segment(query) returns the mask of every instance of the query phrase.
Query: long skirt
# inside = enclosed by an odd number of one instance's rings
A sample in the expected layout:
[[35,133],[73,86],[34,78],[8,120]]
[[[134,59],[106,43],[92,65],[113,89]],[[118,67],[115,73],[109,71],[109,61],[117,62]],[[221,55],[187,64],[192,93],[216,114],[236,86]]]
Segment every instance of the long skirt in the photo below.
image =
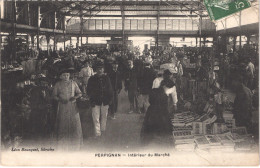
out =
[[79,150],[83,143],[83,139],[81,123],[79,113],[76,107],[76,103],[68,102],[70,103],[65,104],[59,103],[58,107],[57,118],[56,126],[57,136],[57,146],[58,150],[67,151],[72,151]]
[[167,107],[163,108],[159,106],[150,105],[148,109],[144,120],[141,132],[141,142],[143,145],[147,145],[154,137],[163,137],[171,135],[171,124],[170,117],[168,113]]

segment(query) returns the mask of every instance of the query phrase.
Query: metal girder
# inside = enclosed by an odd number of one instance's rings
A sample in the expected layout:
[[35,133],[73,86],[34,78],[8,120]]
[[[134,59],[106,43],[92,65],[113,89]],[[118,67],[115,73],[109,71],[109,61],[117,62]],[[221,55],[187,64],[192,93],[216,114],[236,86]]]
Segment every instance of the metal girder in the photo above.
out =
[[243,35],[258,34],[259,34],[259,24],[257,23],[252,23],[254,24],[244,25],[240,27],[237,27],[226,29],[221,30],[217,31],[217,34],[220,35],[231,35],[236,36]]
[[[104,8],[105,9],[110,6],[114,4],[115,2],[116,4],[116,0],[113,0],[112,3],[111,3]],[[104,9],[100,9],[99,12],[98,12],[93,15],[88,16],[91,18],[95,16]],[[83,22],[84,24],[87,20]],[[82,16],[87,17],[85,15]]]
[[[202,12],[200,9],[199,14],[199,29],[200,41],[199,45],[201,49],[201,45],[202,31]],[[201,8],[201,3],[197,4],[199,5],[199,8]]]
[[122,52],[124,56],[125,54],[125,13],[124,9],[125,11],[124,1],[122,1],[120,8],[121,8],[122,22],[122,45],[123,43]]
[[63,30],[52,29],[46,28],[40,28],[40,33],[46,33],[44,32],[53,33],[54,32],[56,34],[62,34],[63,32]]
[[65,7],[67,7],[67,6],[72,4],[76,2],[70,2],[68,3],[67,3],[64,5],[60,7],[53,9],[47,11],[42,13],[42,15],[45,15],[52,12],[58,11]]
[[66,16],[70,16],[72,17],[68,19],[67,22],[69,22],[72,18],[76,16],[80,16],[85,17],[85,14],[81,12],[84,10],[86,10],[92,12],[90,11],[100,6],[100,4],[99,2],[96,6],[90,9],[85,8],[81,8],[77,13],[78,14],[73,15],[69,14],[66,14]]
[[92,8],[89,9],[90,13],[91,12],[97,8],[98,6],[100,9],[100,5],[103,3],[100,4],[99,2],[97,5]]
[[[87,1],[89,2],[81,1],[77,3],[81,3],[75,7],[69,7],[68,12],[62,12],[60,11],[61,9],[69,6],[74,3],[76,3],[75,1],[69,2],[64,5],[63,3],[59,3],[59,5],[55,4],[59,2],[53,2],[51,3],[58,7],[57,8],[49,10],[41,14],[43,15],[47,14],[56,10],[57,12],[61,12],[63,14],[61,15],[72,16],[69,20],[74,17],[76,16],[80,16],[80,12],[79,8],[83,7],[83,11],[86,10],[87,12],[85,13],[83,12],[83,17],[93,17],[97,15],[103,17],[107,16],[116,17],[122,17],[119,15],[98,15],[101,11],[121,11],[120,6],[123,1],[116,1],[112,0],[110,1],[103,1],[99,2],[95,1]],[[157,7],[159,1],[152,1],[154,2],[148,1],[125,1],[124,3],[125,7],[125,11],[156,11],[156,5]],[[191,11],[194,13],[198,13],[196,12],[202,9],[196,6],[190,7],[191,5],[201,3],[200,1],[169,1],[172,5],[179,6],[181,5],[184,9],[180,9],[172,8],[167,9],[166,5],[162,6],[164,7],[161,11]],[[154,16],[152,15],[126,15],[126,17],[139,17],[137,16],[145,17]],[[162,15],[162,17],[185,17],[185,15]],[[72,11],[79,11],[75,14],[69,13]],[[90,5],[95,5],[95,6],[89,9],[86,7],[92,6]],[[113,9],[112,5],[116,6],[117,9]],[[127,8],[127,4],[130,7],[134,7],[130,9]],[[190,15],[190,17],[196,17],[196,15]],[[145,9],[146,5],[148,7],[149,4],[149,9]],[[112,9],[107,9],[110,5]],[[88,12],[97,12],[93,14]],[[138,8],[134,8],[135,5]],[[165,1],[160,1],[163,2],[167,2]],[[207,17],[207,15],[204,16]],[[47,3],[46,1],[45,4]],[[47,5],[42,5],[45,6]]]
[[[109,30],[105,31],[99,30],[101,31],[95,30],[86,30],[88,31],[84,31],[83,36],[94,37],[106,37],[117,36],[121,36],[122,34],[122,30]],[[181,37],[183,36],[188,37],[199,37],[199,35],[198,31],[159,31],[161,37],[162,36]],[[125,30],[125,35],[128,36],[156,36],[157,32],[156,30],[152,31],[142,30],[135,30],[137,31],[131,30]],[[211,37],[215,35],[217,33],[214,31],[210,31],[206,30],[202,32],[202,35],[207,37],[209,36]],[[79,31],[67,31],[66,34],[70,36],[79,36],[77,35],[81,32]]]
[[[123,17],[120,15],[94,15],[96,16],[92,15],[83,15],[86,17],[93,17],[91,18],[96,17]],[[186,16],[193,17],[199,17],[196,15],[159,15],[162,17],[188,17]],[[125,17],[155,17],[158,15],[125,15]],[[208,15],[202,15],[202,17],[208,17]],[[72,15],[75,17],[80,17],[77,15]]]
[[[134,6],[132,5],[140,6],[144,6],[149,5],[156,6],[160,0],[156,1],[125,1],[125,5],[128,6]],[[193,1],[181,1],[182,3],[186,5],[189,5],[195,2]],[[91,4],[95,5],[98,1],[88,1],[89,4]],[[122,0],[118,1],[115,4],[115,5],[120,6],[120,5],[122,1]],[[103,1],[106,3],[112,2],[114,0],[105,0],[107,1]],[[180,1],[176,0],[174,1],[170,1],[172,2],[176,2],[176,4]],[[194,1],[197,2],[199,1]],[[162,0],[161,2],[163,2]]]
[[80,31],[81,41],[81,45],[82,47],[83,36],[82,38],[83,30],[83,17],[82,8],[81,6],[80,13]]
[[[168,4],[163,5],[162,3],[161,5],[161,11],[177,11],[181,10],[186,11],[191,11],[189,10],[197,11],[201,9],[198,6],[194,5],[188,5],[191,7],[183,9],[183,6],[181,5],[176,5],[172,4],[170,7]],[[157,11],[156,6],[147,5],[143,6],[139,6],[135,5],[130,6],[124,5],[125,7],[125,11]],[[121,5],[112,5],[107,9],[103,9],[103,11],[121,11],[120,6]],[[100,8],[102,8],[108,5],[105,5],[103,6],[101,3]],[[98,11],[98,9],[92,9],[92,11]],[[79,9],[81,8],[75,8],[75,10]]]
[[[188,6],[181,4],[183,3],[178,2],[179,5],[187,9],[188,10],[193,11],[192,9],[187,7]],[[165,2],[166,4],[171,5],[173,4],[168,3],[170,2]],[[194,11],[194,13],[196,13],[198,15],[200,14]],[[180,11],[182,11],[181,9]]]
[[[125,11],[156,11],[158,10],[150,9],[129,9],[125,8]],[[119,9],[105,9],[102,11],[122,11]],[[180,10],[174,9],[163,9],[160,11],[178,11]],[[186,9],[181,11],[192,11],[190,10],[194,11],[198,11],[199,10],[191,9]],[[91,10],[94,12],[100,11],[98,10]]]
[[12,32],[12,36],[11,40],[12,44],[11,42],[12,46],[12,56],[11,61],[14,61],[16,58],[16,45],[15,40],[17,31],[16,33],[16,20],[17,22],[16,13],[17,15],[16,6],[16,1],[14,1],[13,4],[13,8],[12,12],[13,10],[12,17],[12,30],[11,28]]
[[[28,25],[19,24],[15,24],[16,30],[16,32],[23,33],[23,32],[30,33],[37,33],[37,27]],[[12,29],[12,23],[9,23],[1,21],[1,28],[0,26],[1,32],[10,32]],[[53,31],[53,29],[45,28],[40,28],[40,34],[47,32],[52,33]],[[63,31],[61,30],[54,29],[55,33],[63,33]]]
[[37,24],[38,22],[37,27],[37,48],[39,51],[40,47],[39,42],[40,26],[41,21],[40,14],[40,8],[42,7],[38,6],[37,7],[38,11],[37,9]]
[[[28,3],[25,3],[20,6],[20,11],[17,11],[16,16],[16,21],[18,18],[22,13],[23,11],[24,13],[25,8],[26,8]],[[18,7],[18,3],[16,8],[17,10]]]
[[160,15],[160,6],[161,4],[159,0],[158,4],[157,9],[157,23],[156,38],[156,43],[155,41],[156,49],[156,54],[158,57],[159,53],[159,51],[158,53],[159,49],[158,46],[159,48],[159,29]]

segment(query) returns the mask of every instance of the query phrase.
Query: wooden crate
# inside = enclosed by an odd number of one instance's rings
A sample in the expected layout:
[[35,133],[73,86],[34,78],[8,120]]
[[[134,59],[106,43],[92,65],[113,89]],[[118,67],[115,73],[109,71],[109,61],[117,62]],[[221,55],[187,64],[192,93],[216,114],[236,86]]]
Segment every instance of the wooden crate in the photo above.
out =
[[193,122],[192,125],[193,131],[192,131],[194,135],[199,135],[203,134],[203,122]]

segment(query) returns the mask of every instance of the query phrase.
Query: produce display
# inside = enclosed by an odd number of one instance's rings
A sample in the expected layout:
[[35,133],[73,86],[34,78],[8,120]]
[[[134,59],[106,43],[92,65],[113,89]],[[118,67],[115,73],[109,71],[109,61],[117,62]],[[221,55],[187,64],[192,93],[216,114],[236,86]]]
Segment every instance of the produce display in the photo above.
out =
[[211,100],[206,103],[202,113],[198,114],[194,112],[190,111],[185,111],[174,114],[173,118],[171,119],[172,123],[172,132],[175,146],[175,150],[180,151],[194,151],[196,150],[206,152],[229,152],[251,150],[255,144],[254,137],[247,133],[246,127],[236,127],[234,116],[231,105],[230,100],[224,96],[223,102],[224,106],[224,110],[222,115],[223,119],[218,119],[216,114],[215,107]]

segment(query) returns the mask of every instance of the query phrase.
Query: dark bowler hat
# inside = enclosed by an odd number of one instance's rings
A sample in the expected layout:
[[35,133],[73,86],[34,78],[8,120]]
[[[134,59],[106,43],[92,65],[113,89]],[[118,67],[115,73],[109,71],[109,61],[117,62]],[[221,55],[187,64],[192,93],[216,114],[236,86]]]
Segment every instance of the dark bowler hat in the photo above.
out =
[[62,75],[64,73],[71,73],[75,72],[75,69],[72,67],[68,68],[66,68],[62,69],[59,73],[59,75]]
[[169,69],[165,69],[167,70],[164,70],[163,74],[168,76],[171,75],[172,75],[172,74]]
[[95,66],[97,67],[95,68],[104,68],[104,63],[100,61],[98,61]]
[[113,64],[118,64],[118,62],[116,60],[111,63]]

